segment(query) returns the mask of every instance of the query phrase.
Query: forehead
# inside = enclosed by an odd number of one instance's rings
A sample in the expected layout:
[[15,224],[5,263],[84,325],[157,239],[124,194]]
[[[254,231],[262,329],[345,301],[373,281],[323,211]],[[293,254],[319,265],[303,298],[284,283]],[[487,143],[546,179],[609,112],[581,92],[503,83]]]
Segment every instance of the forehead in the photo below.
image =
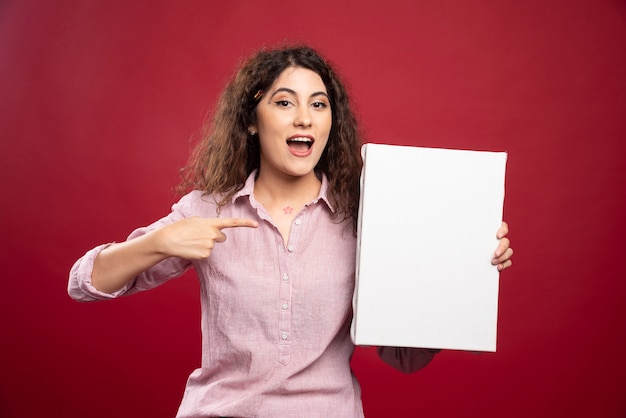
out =
[[288,67],[278,76],[270,88],[270,90],[275,90],[281,88],[288,88],[298,93],[327,92],[326,87],[321,78],[316,72],[302,67]]

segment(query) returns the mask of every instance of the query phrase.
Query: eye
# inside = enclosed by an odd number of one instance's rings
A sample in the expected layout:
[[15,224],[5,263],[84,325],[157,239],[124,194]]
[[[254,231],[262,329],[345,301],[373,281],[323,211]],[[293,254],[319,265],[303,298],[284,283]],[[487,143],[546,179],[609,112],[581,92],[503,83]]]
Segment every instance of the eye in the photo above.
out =
[[290,106],[291,103],[287,100],[279,100],[275,102],[276,105],[280,107],[286,107]]
[[316,109],[323,109],[328,107],[327,103],[326,103],[322,101],[317,101],[312,103],[312,107]]

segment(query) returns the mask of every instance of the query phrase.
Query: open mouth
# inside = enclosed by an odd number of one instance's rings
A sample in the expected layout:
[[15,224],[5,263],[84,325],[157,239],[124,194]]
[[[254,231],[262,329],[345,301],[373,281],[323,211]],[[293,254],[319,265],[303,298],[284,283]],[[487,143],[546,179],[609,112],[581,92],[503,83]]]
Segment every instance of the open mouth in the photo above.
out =
[[306,137],[294,137],[287,140],[287,144],[291,150],[296,151],[294,152],[300,153],[307,152],[312,146],[314,141],[310,138]]

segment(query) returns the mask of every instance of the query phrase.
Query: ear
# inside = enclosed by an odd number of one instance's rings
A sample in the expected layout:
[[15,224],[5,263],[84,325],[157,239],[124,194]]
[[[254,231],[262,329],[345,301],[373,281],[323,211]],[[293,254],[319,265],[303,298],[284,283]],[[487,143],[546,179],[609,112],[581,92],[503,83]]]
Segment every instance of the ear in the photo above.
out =
[[253,136],[257,134],[258,131],[255,125],[250,125],[248,128],[248,130],[249,134]]

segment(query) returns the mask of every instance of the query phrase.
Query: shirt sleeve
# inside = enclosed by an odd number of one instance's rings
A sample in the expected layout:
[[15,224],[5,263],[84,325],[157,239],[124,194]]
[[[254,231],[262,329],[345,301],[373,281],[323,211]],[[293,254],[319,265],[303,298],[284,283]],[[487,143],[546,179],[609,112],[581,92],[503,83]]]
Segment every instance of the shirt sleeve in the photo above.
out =
[[441,351],[437,349],[418,348],[398,347],[381,347],[377,347],[378,356],[387,364],[405,373],[413,373],[423,368],[430,363],[436,354]]
[[[190,261],[175,257],[167,258],[139,275],[122,288],[111,294],[99,291],[92,285],[91,278],[95,259],[101,250],[113,244],[108,244],[100,245],[92,249],[75,262],[69,273],[68,293],[73,300],[83,302],[112,299],[123,296],[154,288],[173,278],[181,276],[191,265]],[[127,240],[136,238],[167,225],[190,216],[190,208],[193,204],[193,197],[187,194],[177,203],[173,205],[171,213],[148,226],[137,229],[130,234]]]

